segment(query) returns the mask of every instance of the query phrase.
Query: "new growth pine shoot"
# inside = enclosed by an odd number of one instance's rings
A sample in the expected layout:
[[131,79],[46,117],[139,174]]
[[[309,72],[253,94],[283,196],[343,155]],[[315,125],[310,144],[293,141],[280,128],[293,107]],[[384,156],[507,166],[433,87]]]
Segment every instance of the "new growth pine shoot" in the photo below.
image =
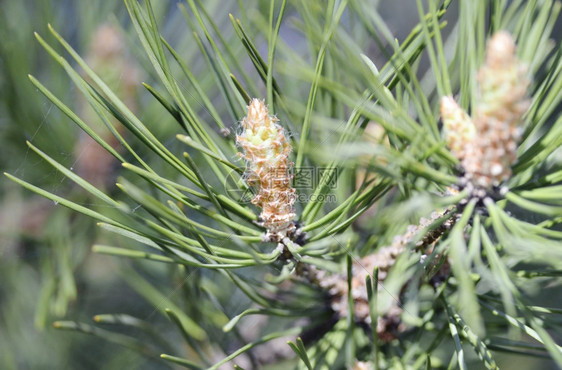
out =
[[243,132],[236,137],[237,144],[242,147],[244,153],[240,155],[245,159],[247,164],[246,173],[249,185],[257,186],[259,190],[251,202],[261,208],[260,221],[261,225],[266,228],[267,232],[264,239],[270,241],[286,244],[294,235],[296,227],[293,221],[295,214],[294,204],[296,199],[295,190],[291,185],[292,176],[290,172],[291,166],[288,157],[292,148],[286,138],[284,129],[279,125],[276,117],[269,115],[269,111],[262,100],[253,99],[248,106],[248,114],[242,121]]
[[485,62],[478,72],[477,79],[478,84],[477,99],[474,105],[472,120],[451,97],[442,97],[441,112],[445,129],[445,136],[448,146],[461,162],[466,182],[478,189],[488,190],[499,185],[511,176],[511,167],[516,159],[517,145],[520,139],[522,118],[528,107],[527,91],[530,81],[527,75],[527,66],[517,59],[515,42],[509,33],[501,31],[493,35],[487,46]]

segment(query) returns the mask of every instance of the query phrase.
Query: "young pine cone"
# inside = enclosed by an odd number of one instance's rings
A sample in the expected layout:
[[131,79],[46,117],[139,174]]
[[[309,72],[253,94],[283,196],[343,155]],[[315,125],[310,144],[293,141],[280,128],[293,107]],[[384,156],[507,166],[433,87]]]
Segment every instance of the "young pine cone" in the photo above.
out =
[[472,143],[475,139],[476,131],[474,124],[469,116],[457,103],[452,97],[444,96],[441,101],[441,115],[443,122],[446,142],[454,155],[462,161],[467,156],[467,152],[468,143]]
[[521,134],[520,121],[529,104],[526,94],[530,82],[527,76],[527,67],[515,57],[516,46],[511,35],[503,30],[493,35],[488,43],[485,62],[478,72],[478,99],[475,103],[472,120],[456,103],[451,97],[443,97],[441,104],[441,114],[443,119],[447,144],[452,151],[460,160],[465,172],[466,179],[476,187],[487,190],[493,186],[497,186],[511,176],[511,166],[516,160],[517,145]]
[[249,181],[260,188],[258,194],[252,199],[252,203],[263,209],[260,215],[261,223],[268,231],[267,240],[279,242],[294,232],[295,227],[293,221],[295,214],[294,209],[295,191],[291,186],[290,163],[287,158],[292,149],[285,136],[284,129],[279,125],[276,117],[269,116],[269,112],[263,101],[254,98],[248,107],[248,115],[242,121],[243,132],[236,137],[237,144],[243,148],[244,152],[242,156],[247,162],[247,173]]

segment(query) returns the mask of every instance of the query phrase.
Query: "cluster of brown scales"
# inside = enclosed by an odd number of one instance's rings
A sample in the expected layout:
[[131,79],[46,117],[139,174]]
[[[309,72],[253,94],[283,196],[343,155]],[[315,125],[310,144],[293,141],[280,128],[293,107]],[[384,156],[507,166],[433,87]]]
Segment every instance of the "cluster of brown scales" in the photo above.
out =
[[291,163],[288,158],[292,148],[285,135],[284,129],[279,125],[276,117],[270,116],[267,108],[262,100],[253,99],[248,106],[248,114],[242,121],[243,132],[236,137],[237,144],[243,148],[244,152],[241,156],[246,160],[247,164],[246,174],[249,185],[258,187],[258,192],[251,202],[261,208],[260,221],[267,231],[265,238],[268,241],[281,242],[295,233],[295,225],[293,221],[295,214],[294,204],[296,199],[295,189],[291,186]]
[[517,59],[515,42],[509,33],[501,31],[493,35],[487,46],[485,62],[478,72],[477,79],[477,100],[474,105],[472,118],[458,105],[452,97],[443,97],[441,104],[441,113],[445,130],[445,136],[448,146],[461,162],[465,175],[465,180],[476,188],[487,190],[500,184],[511,176],[511,167],[516,159],[517,145],[521,136],[521,125],[522,117],[528,108],[527,90],[530,83],[527,73],[528,67]]

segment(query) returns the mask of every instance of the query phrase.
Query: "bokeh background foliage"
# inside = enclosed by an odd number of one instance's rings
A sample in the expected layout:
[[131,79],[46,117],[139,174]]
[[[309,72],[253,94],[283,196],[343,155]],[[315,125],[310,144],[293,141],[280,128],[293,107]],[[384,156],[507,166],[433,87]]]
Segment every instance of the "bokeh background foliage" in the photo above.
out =
[[[40,1],[3,1],[0,103],[1,165],[19,185],[2,181],[2,231],[0,353],[3,368],[124,368],[208,367],[232,359],[244,368],[302,366],[340,368],[353,366],[355,360],[371,360],[374,352],[381,367],[483,367],[554,368],[560,360],[560,212],[560,102],[562,89],[560,40],[552,40],[561,5],[557,1],[425,2],[329,1],[325,4],[303,1],[241,1],[226,5],[219,1],[169,3]],[[454,95],[466,110],[475,100],[475,73],[482,62],[487,38],[497,30],[508,29],[517,40],[519,57],[530,66],[532,102],[508,195],[491,206],[473,204],[461,210],[463,217],[438,248],[452,251],[454,277],[436,290],[411,284],[403,293],[404,280],[421,275],[418,252],[399,259],[376,304],[383,306],[399,296],[407,314],[401,318],[411,329],[394,342],[369,344],[369,330],[348,319],[336,320],[324,292],[303,279],[291,279],[296,262],[334,273],[345,272],[353,257],[369,255],[433,211],[456,204],[462,196],[441,196],[456,180],[456,162],[441,138],[438,105],[442,95]],[[295,167],[322,168],[339,176],[335,189],[321,184],[298,191],[307,196],[334,194],[336,202],[298,202],[297,213],[309,238],[305,246],[292,245],[293,260],[283,262],[273,243],[262,243],[256,208],[230,199],[224,188],[228,175],[243,173],[244,163],[237,158],[234,137],[250,97],[262,97],[292,136]],[[100,181],[98,172],[87,183],[89,151],[75,123],[87,130],[114,155]],[[119,58],[97,61],[94,36],[104,23],[123,39]],[[20,184],[46,197],[49,202],[25,192]],[[369,122],[380,128],[370,133]],[[307,349],[295,337],[302,336]]]

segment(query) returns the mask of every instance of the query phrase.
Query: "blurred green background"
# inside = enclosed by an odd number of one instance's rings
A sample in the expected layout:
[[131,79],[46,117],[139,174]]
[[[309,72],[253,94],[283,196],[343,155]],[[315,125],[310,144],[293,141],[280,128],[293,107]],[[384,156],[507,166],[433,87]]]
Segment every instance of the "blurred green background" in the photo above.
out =
[[[104,133],[100,122],[79,97],[79,93],[64,71],[37,42],[34,33],[49,38],[48,23],[56,30],[107,79],[129,104],[136,107],[137,114],[144,119],[158,122],[155,132],[172,140],[178,128],[147,91],[142,88],[141,82],[151,80],[148,65],[141,52],[124,3],[119,0],[82,1],[62,0],[35,1],[3,0],[0,4],[0,147],[0,166],[3,172],[12,173],[52,192],[81,202],[84,206],[94,208],[98,206],[46,162],[42,161],[25,145],[27,140],[112,193],[120,164],[110,160],[81,136],[78,127],[43,96],[29,81],[28,74],[32,74],[86,121],[99,133]],[[108,241],[92,220],[72,212],[25,190],[2,176],[0,187],[0,369],[79,369],[171,368],[160,360],[151,360],[152,353],[145,357],[126,347],[90,335],[54,329],[51,323],[62,318],[91,323],[94,314],[123,312],[150,321],[170,343],[182,343],[181,335],[175,331],[167,332],[170,323],[118,276],[127,261],[90,253],[92,243]],[[161,32],[182,51],[188,61],[193,55],[181,34],[188,29],[176,2],[164,1],[154,5],[158,18],[163,21]],[[95,55],[99,48],[112,48],[112,42],[118,44],[118,56],[105,62]],[[165,270],[151,264],[150,269],[154,276],[170,274]],[[95,40],[102,27],[110,30],[106,40]],[[89,166],[91,162],[102,162],[106,168],[98,170]],[[210,2],[212,8],[226,18],[225,10],[217,10],[218,1]]]

